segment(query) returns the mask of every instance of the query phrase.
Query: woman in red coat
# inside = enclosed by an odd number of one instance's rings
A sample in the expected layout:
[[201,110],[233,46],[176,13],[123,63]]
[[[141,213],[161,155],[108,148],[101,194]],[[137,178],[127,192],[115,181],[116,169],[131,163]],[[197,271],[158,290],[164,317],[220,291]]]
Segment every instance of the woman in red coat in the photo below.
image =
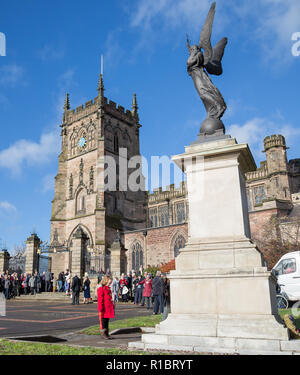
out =
[[114,307],[110,285],[113,280],[108,276],[104,276],[101,281],[101,285],[98,289],[97,293],[98,297],[98,307],[100,326],[100,331],[104,339],[111,339],[108,333],[109,331],[109,319],[114,317]]
[[140,284],[144,284],[144,286],[143,297],[145,298],[147,305],[147,309],[150,309],[150,304],[152,292],[152,280],[149,275],[148,273],[146,277],[144,280],[143,280],[138,283]]

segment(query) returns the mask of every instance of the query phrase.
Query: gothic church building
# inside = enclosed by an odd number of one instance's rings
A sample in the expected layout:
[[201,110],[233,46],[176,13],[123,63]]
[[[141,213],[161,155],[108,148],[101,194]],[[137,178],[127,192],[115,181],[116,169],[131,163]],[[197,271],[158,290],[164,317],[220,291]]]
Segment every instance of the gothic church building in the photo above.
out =
[[[189,211],[186,188],[183,181],[179,187],[171,185],[164,191],[160,188],[151,193],[140,190],[134,191],[120,189],[119,173],[120,167],[119,163],[123,156],[119,154],[121,148],[127,150],[127,160],[134,156],[140,158],[140,125],[136,98],[134,94],[131,110],[126,110],[104,96],[103,78],[100,74],[97,97],[74,109],[70,109],[69,94],[66,95],[61,132],[62,148],[59,157],[58,173],[55,178],[55,194],[52,203],[51,229],[50,242],[51,271],[57,276],[59,272],[68,269],[81,276],[86,272],[96,272],[109,270],[114,274],[118,274],[150,265],[159,265],[169,262],[175,258],[188,241],[188,221]],[[257,170],[247,173],[246,178],[251,234],[252,238],[259,242],[262,227],[272,215],[291,215],[300,203],[300,159],[287,161],[285,138],[280,135],[273,135],[264,139],[264,150],[266,158]],[[111,156],[116,161],[116,189],[105,190],[105,156]]]

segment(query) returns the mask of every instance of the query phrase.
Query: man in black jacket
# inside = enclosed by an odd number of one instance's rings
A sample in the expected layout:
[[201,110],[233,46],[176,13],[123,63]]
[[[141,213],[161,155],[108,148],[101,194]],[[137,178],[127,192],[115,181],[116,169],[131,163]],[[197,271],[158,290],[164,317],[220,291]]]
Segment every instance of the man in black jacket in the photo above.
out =
[[51,284],[51,274],[49,270],[48,269],[45,273],[45,292],[50,292]]
[[129,289],[128,295],[129,299],[133,300],[132,299],[132,277],[130,272],[128,272],[126,277],[128,285],[127,284],[128,291]]
[[76,305],[75,304],[79,305],[79,296],[81,285],[81,281],[78,277],[76,273],[72,280],[72,286],[71,284],[72,294],[72,305]]
[[165,287],[164,281],[163,280],[161,276],[161,272],[157,271],[155,276],[152,282],[152,291],[154,298],[154,309],[153,314],[158,314],[159,309],[161,314],[163,313],[163,298]]

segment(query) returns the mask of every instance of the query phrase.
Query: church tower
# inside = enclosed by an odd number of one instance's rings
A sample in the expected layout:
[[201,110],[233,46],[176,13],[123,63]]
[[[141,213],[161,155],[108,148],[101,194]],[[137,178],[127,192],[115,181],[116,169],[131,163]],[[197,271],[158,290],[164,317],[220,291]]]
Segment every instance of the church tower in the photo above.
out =
[[[141,169],[141,163],[128,170],[124,181],[124,170],[127,166],[128,160],[133,157],[137,160],[141,160],[139,141],[140,126],[136,96],[134,93],[131,111],[107,99],[104,95],[103,75],[100,73],[97,97],[74,109],[71,109],[69,94],[66,94],[61,132],[62,148],[59,158],[58,172],[55,178],[55,194],[52,203],[50,250],[52,261],[51,271],[56,275],[60,272],[69,268],[72,273],[76,273],[81,276],[87,271],[96,271],[110,269],[111,265],[110,247],[122,231],[139,229],[145,227],[147,202],[144,190],[132,191],[128,186],[128,176],[134,171]],[[126,258],[124,254],[125,250],[120,241],[120,248],[123,253],[119,272],[126,272]],[[112,177],[106,173],[116,170],[115,184],[106,182]],[[110,164],[111,160],[115,160],[115,170]],[[120,179],[120,170],[123,175]]]

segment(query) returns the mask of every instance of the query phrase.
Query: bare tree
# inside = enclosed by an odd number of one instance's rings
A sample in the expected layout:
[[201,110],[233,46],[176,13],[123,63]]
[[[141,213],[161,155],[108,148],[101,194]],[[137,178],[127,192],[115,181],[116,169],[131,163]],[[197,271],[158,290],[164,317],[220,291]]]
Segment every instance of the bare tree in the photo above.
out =
[[11,257],[20,257],[24,256],[26,249],[26,247],[24,243],[17,245],[15,244],[12,248],[11,253]]
[[272,269],[279,259],[285,254],[292,251],[300,250],[300,217],[289,217],[287,216],[279,217],[275,215],[262,227],[262,236],[258,239],[253,238],[257,245],[262,252],[267,262],[269,269]]

